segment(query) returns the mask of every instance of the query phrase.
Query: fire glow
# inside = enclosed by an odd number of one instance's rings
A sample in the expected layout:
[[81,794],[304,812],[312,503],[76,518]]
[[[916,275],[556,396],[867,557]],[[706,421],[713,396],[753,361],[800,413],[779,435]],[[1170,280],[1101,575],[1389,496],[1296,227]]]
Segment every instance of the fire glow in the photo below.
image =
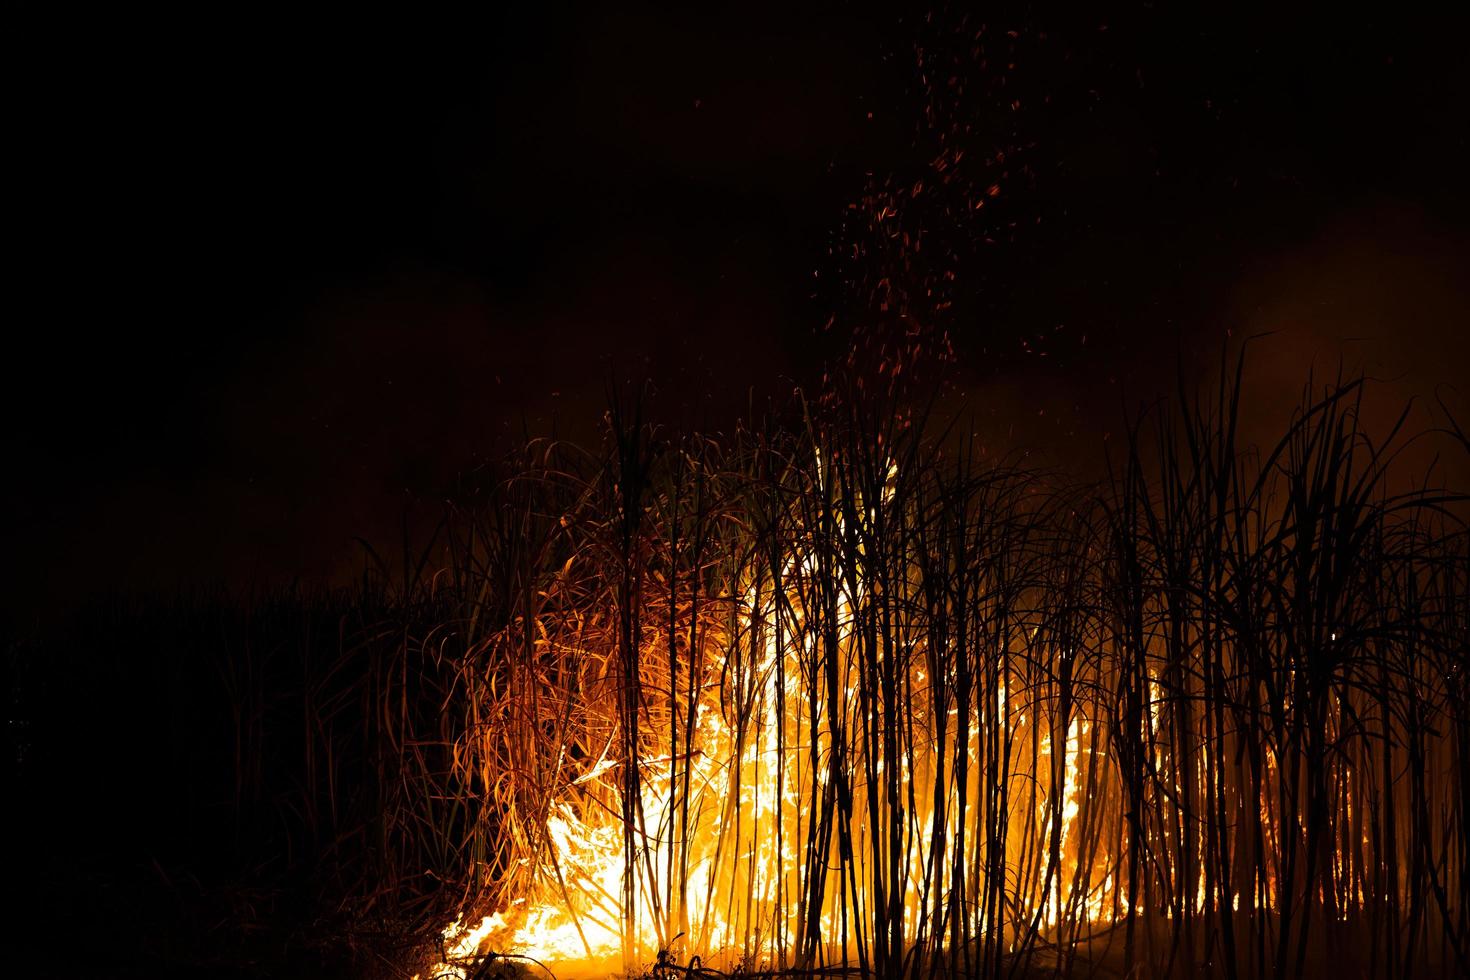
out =
[[[484,785],[480,895],[492,911],[446,929],[443,961],[428,975],[463,975],[487,951],[524,956],[573,974],[631,973],[659,962],[728,970],[849,968],[898,976],[920,962],[943,962],[973,976],[1017,958],[1117,955],[1159,969],[1203,955],[1281,967],[1367,908],[1406,914],[1416,850],[1453,843],[1449,782],[1399,779],[1405,753],[1426,770],[1453,765],[1454,742],[1406,715],[1450,705],[1458,683],[1429,656],[1398,660],[1455,627],[1432,618],[1464,601],[1463,582],[1443,577],[1419,498],[1402,509],[1300,490],[1325,461],[1362,464],[1349,403],[1338,393],[1305,413],[1282,442],[1281,466],[1257,466],[1200,416],[1194,457],[1167,456],[1155,486],[1130,471],[1092,499],[1047,490],[1037,474],[946,457],[897,428],[845,439],[752,442],[727,456],[708,443],[654,451],[644,432],[621,437],[606,467],[575,479],[543,454],[516,507],[501,508],[502,542],[526,549],[505,605],[515,613],[481,642],[483,668],[465,679],[466,722],[455,760]],[[1453,922],[1459,871],[1429,869],[1445,901],[1420,913]],[[1380,597],[1420,588],[1412,633]],[[1357,543],[1353,575],[1341,572],[1341,533]],[[1379,493],[1373,462],[1353,492]],[[1433,814],[1421,827],[1387,814]]]

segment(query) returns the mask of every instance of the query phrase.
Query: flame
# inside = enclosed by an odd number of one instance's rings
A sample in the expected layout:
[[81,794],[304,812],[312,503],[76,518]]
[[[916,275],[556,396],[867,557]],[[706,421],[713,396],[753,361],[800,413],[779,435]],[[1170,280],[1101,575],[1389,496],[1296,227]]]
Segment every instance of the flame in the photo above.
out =
[[[486,949],[557,964],[559,975],[625,973],[664,958],[724,968],[797,966],[800,948],[826,962],[847,962],[855,947],[875,942],[862,923],[894,890],[902,943],[918,942],[941,914],[967,915],[969,935],[996,935],[1009,951],[1040,931],[1067,942],[1134,912],[1126,865],[1130,829],[1117,779],[1097,775],[1112,763],[1105,745],[1118,718],[1092,697],[1078,697],[1063,708],[1029,691],[1007,664],[1015,656],[1053,665],[1076,654],[1047,648],[1038,626],[1020,631],[995,653],[994,694],[962,708],[945,694],[951,660],[924,632],[896,624],[875,645],[864,613],[882,590],[903,590],[906,582],[873,582],[820,565],[815,548],[798,549],[780,560],[779,574],[748,572],[715,606],[733,610],[729,618],[710,617],[697,644],[679,657],[650,638],[644,659],[656,667],[642,695],[688,684],[691,719],[675,709],[641,741],[634,760],[618,759],[611,736],[596,760],[555,774],[564,791],[543,810],[538,849],[520,860],[532,885],[474,925],[456,919],[443,931],[443,958],[428,976],[463,978]],[[1142,792],[1178,796],[1209,773],[1210,749],[1201,745],[1188,763],[1172,758],[1165,733],[1173,722],[1163,680],[1149,669],[1133,738],[1147,747]],[[1000,879],[1007,902],[949,913],[941,907],[964,886],[941,865],[959,852],[959,867],[978,882]],[[1276,877],[1267,875],[1219,897],[1231,909],[1275,903]],[[1190,914],[1207,906],[1205,840],[1198,835],[1193,880],[1178,894]],[[1267,745],[1258,804],[1268,813],[1279,777],[1274,752]],[[853,509],[865,521],[877,521],[894,491],[897,467],[889,466],[880,501]],[[805,629],[818,582],[832,583],[822,630]],[[902,746],[855,734],[895,726],[894,701],[902,702]],[[1002,828],[1000,842],[980,841],[980,807],[1001,805],[1007,810],[986,818]],[[1268,847],[1281,848],[1279,820],[1267,820]],[[894,687],[883,704],[873,688],[877,675]],[[638,787],[631,807],[621,794]]]
[[[802,650],[793,644],[778,648],[774,631],[750,616],[762,603],[752,587],[745,596],[740,626],[759,653],[751,673],[747,703],[761,722],[742,733],[728,723],[716,687],[700,703],[695,724],[695,754],[687,761],[693,813],[682,919],[670,922],[674,910],[660,909],[657,898],[670,894],[671,804],[681,794],[668,775],[669,756],[646,760],[640,803],[645,818],[660,829],[641,836],[634,857],[640,887],[633,915],[627,915],[621,899],[626,868],[621,820],[610,810],[600,811],[604,819],[588,819],[563,802],[546,819],[546,850],[538,877],[559,883],[557,893],[538,901],[521,900],[470,927],[456,919],[443,933],[446,956],[428,975],[463,978],[479,950],[487,948],[554,963],[610,972],[631,946],[635,962],[649,963],[662,951],[697,950],[706,964],[777,963],[801,925],[793,899],[807,883],[800,880],[798,847],[810,830],[812,802],[826,793],[828,774],[823,766],[812,767],[813,747],[800,729],[804,707],[814,695],[800,665]],[[911,921],[919,912],[917,873],[932,860],[936,846],[951,854],[957,845],[960,821],[973,815],[973,802],[958,814],[956,788],[950,786],[941,840],[917,840],[908,872],[912,880],[904,911]],[[1075,716],[1067,730],[1060,823],[1061,848],[1067,852],[1080,808],[1078,772],[1088,723]],[[842,934],[841,894],[833,889],[819,911],[819,933],[827,938]],[[916,778],[930,779],[933,760],[921,755],[899,766],[898,783],[906,791]],[[1071,881],[1051,880],[1046,924],[1053,925]],[[909,675],[916,703],[924,702],[929,677],[920,666]],[[1024,729],[1029,717],[1008,702],[1002,690],[996,707]],[[1101,914],[1109,892],[1105,882],[1087,898],[1087,914]],[[819,727],[815,757],[822,759],[833,751],[831,726]],[[580,781],[599,782],[617,766],[603,759]],[[871,831],[857,815],[850,826],[860,844],[871,847]],[[715,650],[710,665],[715,676],[731,670],[725,650]],[[933,819],[933,804],[917,807],[912,824],[927,828]],[[848,702],[857,696],[858,679],[848,670],[840,688]],[[1048,827],[1051,804],[1043,794],[1035,802],[1038,819]],[[979,752],[980,733],[972,725],[967,750],[973,759]],[[871,897],[860,887],[848,902],[862,908]],[[850,624],[854,597],[844,595],[840,603]],[[947,711],[940,722],[955,730],[958,712]],[[978,772],[969,787],[972,802],[982,790]],[[871,759],[873,773],[882,778],[886,761]],[[1041,757],[1051,754],[1050,736],[1041,736]],[[828,942],[827,953],[841,957],[840,943]],[[630,937],[624,929],[628,918],[635,924]]]

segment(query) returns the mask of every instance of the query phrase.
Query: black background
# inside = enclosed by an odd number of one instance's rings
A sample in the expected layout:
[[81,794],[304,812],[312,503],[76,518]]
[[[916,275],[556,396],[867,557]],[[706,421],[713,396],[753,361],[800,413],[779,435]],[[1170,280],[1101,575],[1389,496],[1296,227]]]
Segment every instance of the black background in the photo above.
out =
[[511,13],[474,22],[176,18],[20,24],[12,38],[13,302],[4,383],[9,442],[7,604],[23,612],[92,590],[342,576],[361,562],[351,536],[387,534],[407,506],[430,509],[484,458],[524,432],[590,436],[612,379],[650,379],[664,420],[724,430],[753,402],[815,384],[847,334],[822,326],[853,303],[825,283],[842,276],[848,206],[888,175],[903,184],[926,173],[935,135],[921,111],[940,78],[923,79],[915,52],[947,50],[984,24],[985,66],[971,60],[965,97],[938,96],[974,158],[1005,149],[1011,162],[973,169],[970,180],[1006,173],[985,221],[957,231],[920,212],[910,225],[964,238],[945,326],[956,344],[958,383],[1002,444],[1033,445],[1076,457],[1091,453],[1120,407],[1169,385],[1177,352],[1274,329],[1257,360],[1261,406],[1293,397],[1308,368],[1346,361],[1389,379],[1393,395],[1432,395],[1463,374],[1468,311],[1465,24],[1397,5],[1374,12],[1173,13],[1133,4],[1081,19],[1028,10],[799,11],[699,5],[676,13],[598,7],[594,13]]

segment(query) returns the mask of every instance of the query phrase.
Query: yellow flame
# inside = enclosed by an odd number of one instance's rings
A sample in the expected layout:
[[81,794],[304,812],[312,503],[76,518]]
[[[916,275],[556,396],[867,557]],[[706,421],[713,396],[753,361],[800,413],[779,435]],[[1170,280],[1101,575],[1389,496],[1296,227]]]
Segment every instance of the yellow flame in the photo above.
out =
[[[797,628],[804,618],[799,594],[777,596],[770,579],[745,583],[729,628],[706,630],[701,654],[708,670],[698,687],[688,757],[673,743],[661,757],[639,760],[637,826],[629,839],[622,815],[605,801],[619,799],[622,762],[605,752],[567,785],[604,802],[577,808],[565,800],[551,804],[532,878],[541,886],[473,925],[454,920],[443,932],[444,958],[428,975],[463,978],[482,950],[517,954],[590,972],[628,971],[661,955],[699,955],[707,966],[782,965],[809,917],[830,954],[840,958],[851,942],[849,912],[873,907],[866,874],[833,877],[823,892],[805,876],[884,856],[889,827],[874,826],[869,814],[907,822],[902,855],[904,938],[910,940],[931,893],[923,878],[936,855],[953,854],[963,838],[971,867],[980,864],[976,807],[997,776],[981,769],[983,727],[1006,731],[1003,765],[1012,813],[1041,833],[1005,839],[1000,870],[1016,906],[976,914],[977,927],[1014,939],[1033,918],[1049,930],[1111,920],[1130,911],[1120,860],[1127,831],[1121,819],[1091,833],[1095,841],[1084,856],[1077,825],[1094,791],[1093,754],[1105,714],[1083,701],[1072,706],[1059,761],[1042,712],[1034,723],[1024,690],[1013,695],[1002,670],[993,707],[987,699],[962,712],[937,697],[923,636],[894,635],[892,648],[909,655],[902,685],[910,723],[958,748],[963,724],[969,767],[963,808],[955,776],[928,738],[886,758],[834,733],[834,723],[860,729],[875,709],[864,700],[858,612],[869,598],[864,580],[841,581],[835,595],[838,655],[816,649],[819,638]],[[812,832],[819,807],[832,805],[830,764],[845,750],[852,797],[840,831],[850,835],[850,852],[839,858],[837,832],[819,841]],[[1140,738],[1153,748],[1166,719],[1161,684],[1151,672]],[[785,560],[784,578],[817,579],[815,558],[809,554]],[[876,798],[895,762],[901,804]],[[1153,774],[1188,779],[1151,754]],[[817,661],[838,666],[824,679],[807,666]],[[1055,848],[1060,861],[1035,860],[1039,848]],[[897,469],[890,469],[883,498],[892,495]],[[918,787],[942,786],[938,802]],[[1202,877],[1194,901],[1206,903]],[[1022,642],[1039,644],[1038,629]]]

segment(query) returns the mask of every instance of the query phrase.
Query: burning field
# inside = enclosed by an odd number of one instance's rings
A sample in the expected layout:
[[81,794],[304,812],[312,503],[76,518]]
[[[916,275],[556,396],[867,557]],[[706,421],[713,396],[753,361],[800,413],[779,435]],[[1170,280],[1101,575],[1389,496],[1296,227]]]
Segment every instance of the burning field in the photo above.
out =
[[[172,623],[141,677],[126,658],[92,679],[109,690],[216,690],[200,704],[159,710],[213,737],[153,764],[165,773],[191,766],[191,793],[225,799],[245,877],[195,898],[226,921],[269,931],[316,907],[305,949],[332,937],[391,954],[418,977],[482,977],[514,968],[566,977],[748,975],[1282,977],[1345,970],[1356,976],[1445,976],[1465,971],[1470,939],[1470,709],[1465,688],[1470,559],[1462,495],[1441,487],[1434,471],[1405,474],[1405,433],[1366,431],[1361,379],[1309,389],[1276,443],[1248,447],[1237,436],[1244,359],[1213,382],[1133,419],[1096,482],[980,454],[973,439],[888,397],[829,396],[718,440],[663,431],[616,404],[597,447],[534,441],[502,462],[394,572],[376,557],[356,591],[107,610],[78,628],[125,651],[127,633]],[[36,638],[13,663],[20,695],[66,684]],[[22,744],[70,745],[55,719],[35,718]],[[1465,434],[1451,427],[1419,436],[1464,453]],[[181,838],[224,830],[188,810]],[[299,894],[279,891],[283,845]],[[276,890],[250,891],[250,874],[274,881]]]
[[1364,975],[1442,975],[1466,968],[1469,818],[1463,806],[1470,725],[1465,689],[1468,546],[1454,496],[1431,488],[1392,490],[1393,447],[1359,428],[1357,382],[1306,399],[1279,443],[1250,451],[1235,443],[1237,382],[1227,375],[1213,393],[1140,419],[1102,486],[1068,487],[1055,475],[974,457],[953,439],[926,439],[910,415],[838,412],[796,428],[747,432],[728,445],[670,438],[615,416],[601,455],[548,444],[530,446],[457,539],[447,581],[472,603],[444,643],[446,694],[433,736],[462,807],[466,901],[429,976],[471,976],[486,953],[508,954],[561,976],[643,971],[1000,975],[1057,970],[1063,975],[1288,976],[1334,964]]
[[[1462,403],[1470,216],[1457,32],[1393,19],[1189,15],[1117,3],[1108,17],[1000,16],[939,2],[910,11],[653,14],[610,9],[566,19],[517,4],[484,29],[411,34],[395,17],[382,52],[342,35],[278,60],[268,37],[234,61],[193,53],[178,71],[122,65],[86,94],[109,125],[57,124],[148,151],[68,181],[126,188],[78,213],[117,216],[105,274],[73,265],[47,297],[107,296],[98,335],[38,326],[12,355],[6,416],[20,421],[3,600],[7,848],[17,975],[435,980],[899,980],[1432,978],[1470,975],[1470,443]],[[47,212],[42,243],[83,225]]]

